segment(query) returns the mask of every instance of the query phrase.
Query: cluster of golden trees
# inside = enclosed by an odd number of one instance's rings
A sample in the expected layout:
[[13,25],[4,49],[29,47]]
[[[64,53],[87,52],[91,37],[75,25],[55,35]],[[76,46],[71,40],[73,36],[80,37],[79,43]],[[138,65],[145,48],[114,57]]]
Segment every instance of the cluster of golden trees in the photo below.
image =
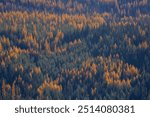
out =
[[[9,23],[4,27],[3,26],[2,30],[6,30],[6,32],[9,28],[12,32],[17,31],[16,27],[17,29],[20,25],[22,28],[22,34],[25,36],[27,36],[29,33],[30,35],[29,30],[32,30],[34,31],[34,35],[36,35],[37,31],[36,26],[36,24],[42,25],[41,22],[41,21],[43,22],[45,27],[42,28],[46,28],[43,30],[46,31],[48,34],[48,30],[49,30],[53,31],[58,29],[62,24],[68,24],[71,26],[72,26],[77,29],[81,29],[88,25],[91,28],[97,28],[104,24],[105,22],[105,21],[101,15],[97,13],[94,13],[94,14],[90,16],[86,16],[85,14],[75,15],[69,14],[65,14],[59,15],[50,13],[40,12],[33,12],[29,13],[25,11],[23,12],[18,12],[20,11],[15,12],[11,11],[13,12],[8,12],[0,13],[1,21],[0,23],[1,25],[7,22]],[[31,29],[28,28],[30,27],[26,25],[29,24],[32,26]],[[12,25],[7,25],[10,24]]]
[[58,83],[60,82],[60,78],[58,77],[59,78],[55,78],[57,79],[53,81],[48,75],[46,75],[46,79],[44,81],[41,85],[42,86],[39,86],[38,90],[37,88],[37,92],[38,92],[40,96],[42,96],[44,91],[47,89],[48,89],[55,92],[55,91],[58,92],[62,91],[62,86]]
[[108,58],[104,58],[106,59],[100,58],[101,64],[105,65],[104,66],[104,77],[107,83],[110,84],[121,85],[119,86],[124,85],[130,86],[131,81],[134,79],[139,78],[140,74],[139,76],[139,72],[138,70],[135,66],[131,65],[130,65],[127,63],[125,63],[121,60],[112,60],[111,56]]
[[140,75],[139,71],[135,66],[131,65],[127,64],[129,63],[124,63],[122,60],[118,59],[114,59],[110,56],[107,58],[101,57],[103,56],[99,56],[97,57],[98,63],[94,63],[92,59],[89,59],[82,63],[82,67],[80,69],[64,70],[63,69],[63,74],[64,74],[68,77],[72,77],[74,79],[79,79],[77,80],[85,79],[90,78],[88,79],[93,79],[95,77],[103,77],[101,76],[97,76],[97,72],[99,72],[100,68],[103,67],[103,74],[102,72],[105,81],[106,81],[108,85],[112,85],[112,84],[120,86],[124,85],[129,86],[132,81],[140,77]]

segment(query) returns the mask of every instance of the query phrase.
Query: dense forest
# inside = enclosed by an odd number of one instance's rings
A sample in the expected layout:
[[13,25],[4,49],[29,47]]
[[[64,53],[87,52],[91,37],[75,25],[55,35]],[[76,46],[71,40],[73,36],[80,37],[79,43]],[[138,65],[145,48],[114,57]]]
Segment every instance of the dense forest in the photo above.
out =
[[38,100],[43,99],[62,99],[82,99],[86,100],[124,99],[150,99],[150,11],[150,0],[0,0],[0,99],[6,100],[10,99],[25,100],[34,99]]

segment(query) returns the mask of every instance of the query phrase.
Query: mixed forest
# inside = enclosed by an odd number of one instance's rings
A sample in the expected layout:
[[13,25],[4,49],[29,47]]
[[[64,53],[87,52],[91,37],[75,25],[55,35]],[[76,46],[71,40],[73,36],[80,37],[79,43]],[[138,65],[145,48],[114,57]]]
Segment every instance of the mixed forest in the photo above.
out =
[[139,99],[146,100],[150,99],[150,0],[0,0],[0,100],[19,100],[30,99],[39,100],[43,99],[54,100],[71,100],[94,100],[131,99]]

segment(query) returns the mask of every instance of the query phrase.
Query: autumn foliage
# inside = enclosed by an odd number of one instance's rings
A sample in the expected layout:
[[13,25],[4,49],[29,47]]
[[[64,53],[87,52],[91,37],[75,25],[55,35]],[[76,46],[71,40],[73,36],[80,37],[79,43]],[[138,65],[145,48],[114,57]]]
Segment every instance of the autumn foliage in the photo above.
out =
[[150,5],[148,0],[77,0],[1,0],[0,3],[0,99],[150,99],[150,66]]

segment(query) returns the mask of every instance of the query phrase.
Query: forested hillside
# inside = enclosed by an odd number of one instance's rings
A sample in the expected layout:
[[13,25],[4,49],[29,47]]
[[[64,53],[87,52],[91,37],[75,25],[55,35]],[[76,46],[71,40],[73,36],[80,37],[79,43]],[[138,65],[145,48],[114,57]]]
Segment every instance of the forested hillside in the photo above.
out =
[[150,11],[150,0],[1,0],[0,3],[0,99],[63,99],[142,99],[150,99]]

